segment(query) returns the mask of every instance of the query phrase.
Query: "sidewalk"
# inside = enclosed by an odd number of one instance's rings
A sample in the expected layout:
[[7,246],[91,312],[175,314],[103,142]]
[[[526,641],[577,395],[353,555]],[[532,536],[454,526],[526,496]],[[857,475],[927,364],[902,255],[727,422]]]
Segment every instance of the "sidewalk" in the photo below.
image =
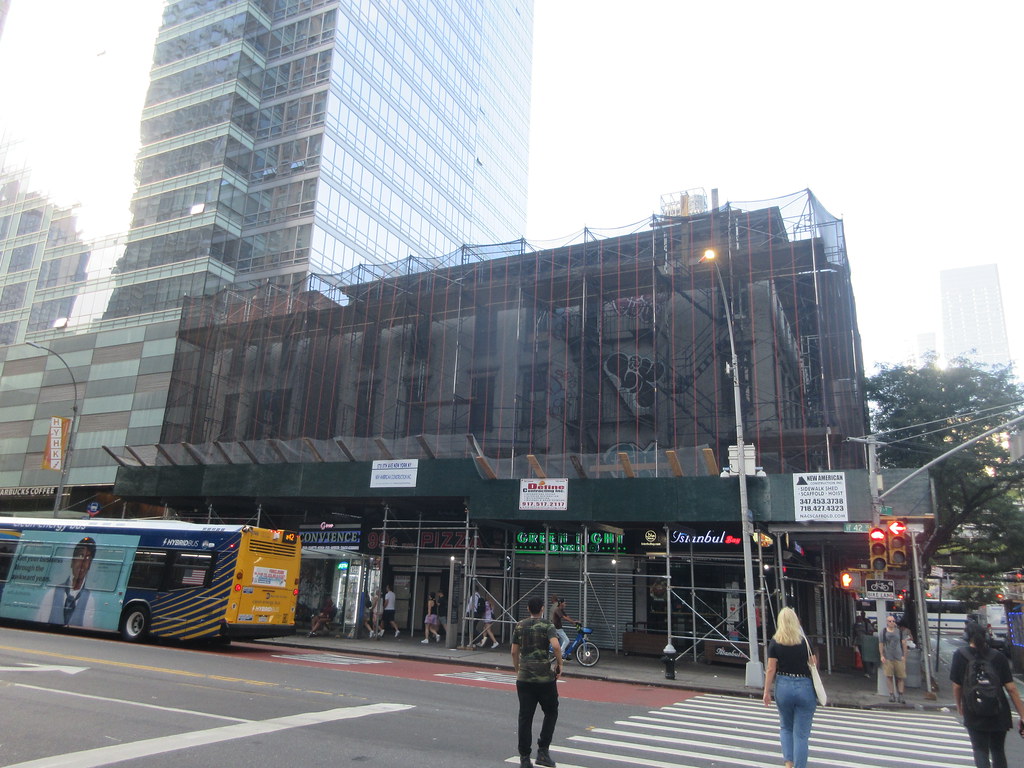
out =
[[[565,677],[585,677],[612,681],[760,698],[762,691],[745,687],[744,669],[740,666],[694,662],[692,658],[677,660],[674,680],[666,679],[664,666],[658,657],[617,654],[608,649],[601,649],[600,661],[594,667],[584,668],[574,661],[564,663]],[[389,634],[380,640],[342,638],[335,636],[307,637],[304,631],[294,635],[257,641],[261,643],[347,654],[360,654],[466,665],[486,669],[512,669],[509,647],[505,643],[496,649],[459,650],[435,643],[423,644],[420,636],[395,638]],[[907,688],[905,694],[906,704],[890,703],[887,695],[881,696],[875,692],[876,681],[865,678],[862,673],[836,672],[830,675],[823,671],[822,676],[829,698],[829,706],[895,710],[954,710],[950,683],[943,679],[938,680],[939,692],[926,699],[924,688]]]

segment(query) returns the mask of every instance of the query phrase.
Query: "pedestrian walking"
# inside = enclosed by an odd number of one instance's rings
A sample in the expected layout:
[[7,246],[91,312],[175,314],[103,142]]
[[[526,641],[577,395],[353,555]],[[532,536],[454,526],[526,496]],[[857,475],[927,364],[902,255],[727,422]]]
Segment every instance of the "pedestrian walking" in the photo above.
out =
[[950,679],[953,684],[953,697],[970,739],[976,768],[1008,768],[1005,750],[1005,734],[1012,726],[1011,700],[1019,717],[1018,732],[1024,738],[1024,707],[1006,657],[988,645],[987,631],[976,623],[968,627],[968,647],[958,649],[953,657],[950,669]]
[[[541,707],[543,718],[538,740],[536,765],[552,768],[557,765],[548,753],[558,716],[558,701],[557,680],[562,672],[562,655],[558,639],[552,624],[544,615],[544,599],[535,595],[528,602],[529,618],[518,622],[512,633],[511,656],[516,675],[516,686],[519,705],[518,720],[518,752],[520,756],[520,768],[534,768],[531,761],[532,739],[532,726],[537,706]],[[554,661],[549,658],[548,647],[554,649]]]
[[425,613],[424,624],[424,639],[420,642],[423,644],[430,644],[432,636],[436,642],[441,639],[438,630],[439,618],[438,620],[436,594],[432,591],[428,596]]
[[400,637],[400,630],[395,620],[396,604],[396,596],[391,586],[387,585],[383,600],[382,633],[385,629],[394,631],[394,638]]
[[438,631],[439,636],[438,643],[442,638],[446,638],[447,633],[448,611],[448,603],[446,595],[442,590],[438,590],[436,594],[436,610],[439,618]]
[[780,738],[785,768],[807,768],[808,746],[813,717],[817,704],[816,695],[810,672],[810,664],[816,666],[817,661],[805,637],[795,610],[785,606],[778,614],[775,634],[769,644],[763,703],[770,707],[772,700],[772,687],[774,682],[774,695],[780,718]]
[[880,653],[880,645],[877,637],[874,633],[874,628],[869,622],[864,631],[858,638],[858,644],[861,654],[865,677],[874,678],[881,660]]
[[480,634],[479,647],[484,648],[489,640],[492,649],[496,648],[500,645],[494,634],[492,627],[494,619],[494,611],[490,600],[484,599],[484,603],[482,617],[482,629]]
[[905,689],[907,651],[912,637],[909,628],[897,626],[896,617],[891,614],[886,619],[886,624],[879,636],[879,650],[883,671],[888,686],[890,702],[905,703],[904,693]]

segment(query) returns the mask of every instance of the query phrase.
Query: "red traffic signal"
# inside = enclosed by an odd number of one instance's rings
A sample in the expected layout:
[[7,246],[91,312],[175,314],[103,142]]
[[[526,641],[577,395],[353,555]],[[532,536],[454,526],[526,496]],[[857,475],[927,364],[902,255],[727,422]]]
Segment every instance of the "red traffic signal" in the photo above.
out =
[[899,567],[906,567],[908,563],[908,554],[909,538],[906,523],[901,520],[893,520],[887,524],[887,559],[890,566]]
[[906,534],[907,528],[906,524],[901,520],[894,520],[889,522],[886,527],[890,534],[897,536],[901,536]]
[[868,565],[869,569],[877,571],[884,571],[888,563],[887,550],[888,552],[886,530],[882,528],[873,528],[868,532],[869,542],[869,556]]

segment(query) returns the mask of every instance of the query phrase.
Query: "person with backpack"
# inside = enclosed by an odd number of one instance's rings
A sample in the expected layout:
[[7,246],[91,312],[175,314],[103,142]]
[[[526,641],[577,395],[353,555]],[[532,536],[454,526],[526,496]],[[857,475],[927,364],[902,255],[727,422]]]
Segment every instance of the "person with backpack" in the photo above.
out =
[[953,684],[953,697],[970,739],[976,768],[1008,768],[1005,746],[1006,733],[1012,726],[1012,716],[1009,705],[1010,700],[1021,720],[1018,726],[1019,733],[1024,739],[1024,706],[1007,660],[1002,654],[989,647],[987,633],[980,625],[975,624],[967,628],[969,646],[958,649],[953,657],[950,670],[950,679]]
[[911,636],[909,629],[897,626],[896,617],[891,614],[886,619],[886,624],[878,638],[879,651],[883,672],[887,682],[890,702],[905,703],[904,693],[905,689],[907,651]]

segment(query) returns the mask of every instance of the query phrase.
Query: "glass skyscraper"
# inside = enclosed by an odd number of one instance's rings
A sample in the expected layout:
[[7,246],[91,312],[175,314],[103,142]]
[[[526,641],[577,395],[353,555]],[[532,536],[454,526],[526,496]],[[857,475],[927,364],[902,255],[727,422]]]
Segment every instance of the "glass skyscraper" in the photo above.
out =
[[156,444],[164,420],[183,297],[207,294],[229,285],[324,285],[313,278],[414,257],[428,263],[468,245],[520,239],[525,225],[533,0],[168,0],[157,39],[144,113],[130,233],[86,243],[79,235],[73,212],[30,190],[26,175],[0,165],[0,451],[0,504],[18,510],[22,499],[48,509],[58,478],[41,466],[51,417],[79,414],[64,504],[82,512],[86,503],[115,504],[109,493],[117,467],[104,446]]
[[382,264],[411,256],[432,259],[468,243],[492,243],[521,237],[525,228],[533,0],[181,0],[167,4],[157,42],[145,109],[131,231],[106,315],[107,319],[177,308],[183,295],[205,294],[235,282],[299,283],[310,275],[333,275],[363,264]]

